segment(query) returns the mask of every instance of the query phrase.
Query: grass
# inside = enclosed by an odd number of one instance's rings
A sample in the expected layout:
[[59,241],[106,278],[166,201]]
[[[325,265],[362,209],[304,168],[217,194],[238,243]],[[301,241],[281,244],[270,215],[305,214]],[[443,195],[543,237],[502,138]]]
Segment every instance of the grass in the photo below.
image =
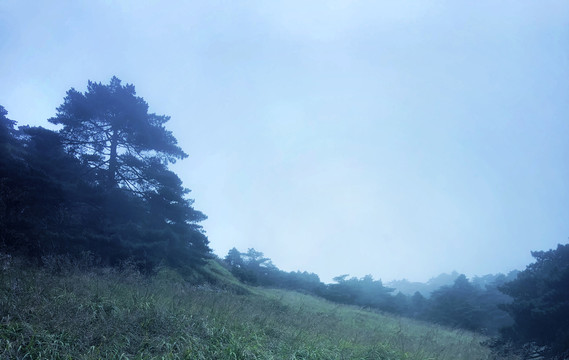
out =
[[301,293],[272,289],[250,288],[238,282],[220,265],[212,261],[194,280],[205,277],[218,285],[192,285],[171,269],[162,269],[156,276],[148,278],[141,275],[128,265],[119,270],[106,268],[93,268],[85,261],[76,263],[62,258],[47,259],[48,267],[38,268],[4,255],[0,257],[0,358],[5,359],[388,359],[428,360],[433,359],[493,359],[489,350],[480,344],[484,337],[463,331],[455,331],[424,323],[332,303]]

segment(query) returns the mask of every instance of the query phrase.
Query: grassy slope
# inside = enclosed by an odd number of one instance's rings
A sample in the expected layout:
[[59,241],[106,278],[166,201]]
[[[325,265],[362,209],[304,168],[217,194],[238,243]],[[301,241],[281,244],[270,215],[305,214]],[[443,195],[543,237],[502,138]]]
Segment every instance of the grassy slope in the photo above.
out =
[[283,290],[249,288],[241,284],[216,262],[209,263],[204,276],[216,280],[219,285],[232,291],[206,286],[191,286],[173,271],[163,270],[155,277],[148,279],[127,268],[121,271],[106,269],[90,270],[79,265],[52,261],[50,268],[40,269],[19,264],[4,257],[0,264],[0,358],[5,359],[290,359],[491,359],[489,351],[480,345],[481,337],[462,331],[451,331],[436,326],[332,303],[310,296]]

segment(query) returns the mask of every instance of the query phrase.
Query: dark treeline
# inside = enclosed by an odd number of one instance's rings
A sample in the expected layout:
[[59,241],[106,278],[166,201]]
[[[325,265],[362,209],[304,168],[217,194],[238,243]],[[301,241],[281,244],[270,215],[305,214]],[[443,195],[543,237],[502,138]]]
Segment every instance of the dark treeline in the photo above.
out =
[[[71,88],[49,122],[61,128],[55,132],[41,127],[19,126],[8,117],[8,112],[0,105],[0,252],[24,255],[41,263],[47,255],[60,254],[82,257],[87,251],[104,265],[116,265],[128,260],[150,275],[158,265],[167,265],[182,271],[199,269],[212,256],[208,241],[199,223],[207,217],[195,208],[178,176],[168,169],[168,165],[187,156],[177,144],[175,137],[164,126],[170,117],[148,113],[148,104],[135,94],[134,85],[124,85],[114,76],[108,85],[90,82],[84,94]],[[342,275],[335,278],[333,284],[324,284],[314,273],[282,271],[260,252],[250,248],[245,254],[233,248],[222,262],[242,282],[256,286],[268,286],[307,292],[338,303],[354,305],[445,325],[499,336],[494,344],[499,349],[528,349],[551,359],[569,359],[569,245],[559,245],[557,249],[544,252],[532,252],[536,260],[522,272],[505,275],[489,275],[470,280],[459,274],[443,275],[423,285],[400,281],[388,286],[370,276],[359,278]]]
[[[342,275],[335,278],[333,284],[324,284],[316,274],[304,272],[286,272],[279,269],[261,252],[251,249],[243,253],[234,248],[230,250],[223,261],[233,274],[245,283],[256,286],[267,286],[304,291],[324,298],[334,302],[374,309],[447,326],[474,331],[497,337],[494,344],[499,351],[513,351],[510,349],[524,349],[529,353],[536,353],[552,359],[566,359],[569,354],[569,245],[559,245],[557,249],[546,252],[532,252],[537,261],[521,272],[513,271],[508,274],[487,275],[469,280],[462,274],[454,277],[452,284],[442,286],[426,296],[417,290],[413,295],[408,295],[382,284],[381,280],[374,280],[371,275],[359,278]],[[448,274],[438,279],[448,278]]]
[[394,288],[396,292],[401,292],[406,295],[413,295],[416,291],[420,292],[423,296],[429,297],[431,293],[443,286],[452,285],[454,282],[460,275],[458,272],[454,271],[450,273],[443,273],[436,276],[430,279],[426,283],[416,282],[412,282],[405,279],[400,280],[396,280],[390,281],[387,285]]
[[252,285],[268,286],[305,291],[338,303],[380,310],[409,317],[433,322],[448,326],[482,332],[494,335],[503,327],[509,325],[513,322],[507,312],[498,308],[499,304],[509,303],[512,299],[497,289],[509,280],[505,275],[486,275],[484,286],[475,284],[462,275],[457,276],[451,285],[441,286],[428,297],[417,291],[412,295],[407,295],[383,284],[381,280],[376,280],[370,275],[360,278],[343,275],[334,278],[331,284],[323,284],[317,275],[305,272],[286,272],[279,269],[261,252],[251,249],[243,253],[234,248],[229,251],[224,260],[233,274],[242,281]]
[[540,251],[531,252],[536,261],[528,266],[525,270],[519,273],[516,279],[503,285],[499,289],[513,298],[511,303],[501,306],[514,318],[514,325],[503,330],[503,341],[511,341],[515,346],[520,347],[530,345],[540,347],[540,352],[548,358],[555,359],[569,359],[569,244],[563,245],[559,244],[556,250]]
[[95,255],[102,263],[113,265],[128,259],[135,262],[142,270],[151,271],[159,262],[180,268],[200,265],[210,254],[207,238],[198,223],[206,217],[194,208],[179,177],[167,168],[168,164],[187,156],[177,145],[176,138],[163,127],[169,117],[148,113],[148,104],[135,94],[134,86],[122,84],[115,76],[108,85],[90,82],[85,93],[71,89],[50,122],[61,126],[61,131],[52,131],[39,127],[22,126],[16,129],[16,122],[9,119],[7,111],[0,106],[0,250],[20,253],[39,260],[47,254],[66,254],[77,255],[87,251]]

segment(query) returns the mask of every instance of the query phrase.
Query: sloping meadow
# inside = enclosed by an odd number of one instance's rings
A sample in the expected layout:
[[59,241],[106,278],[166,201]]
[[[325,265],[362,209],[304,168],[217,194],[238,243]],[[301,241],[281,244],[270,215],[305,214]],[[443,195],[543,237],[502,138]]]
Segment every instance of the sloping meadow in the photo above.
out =
[[228,272],[213,261],[207,267],[205,276],[218,285],[192,284],[172,270],[162,269],[156,276],[144,277],[128,264],[119,269],[99,268],[62,258],[45,259],[43,267],[34,266],[2,254],[0,266],[0,358],[5,359],[324,359],[493,359],[490,351],[480,344],[485,338],[468,332],[449,330],[433,325],[328,302],[312,296],[289,291],[246,287],[235,281]]

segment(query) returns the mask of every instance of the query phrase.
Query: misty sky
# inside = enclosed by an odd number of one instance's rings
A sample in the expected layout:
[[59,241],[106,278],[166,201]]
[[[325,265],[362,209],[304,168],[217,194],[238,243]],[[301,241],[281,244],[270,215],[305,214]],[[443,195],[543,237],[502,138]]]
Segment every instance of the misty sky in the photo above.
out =
[[568,241],[569,231],[569,2],[565,1],[186,1],[56,1],[0,0],[0,102],[18,124],[51,127],[47,122],[71,86],[85,92],[88,80],[107,83],[113,75],[136,86],[137,93],[149,103],[151,111],[173,117],[167,125],[190,157],[172,167],[192,191],[195,207],[210,217],[203,224],[215,253],[222,257],[234,246],[243,251],[251,247],[264,252],[280,269],[316,272],[325,282],[342,273],[387,280],[404,278],[423,281],[442,272],[457,271],[472,276],[524,268],[532,261],[531,250],[546,250]]

